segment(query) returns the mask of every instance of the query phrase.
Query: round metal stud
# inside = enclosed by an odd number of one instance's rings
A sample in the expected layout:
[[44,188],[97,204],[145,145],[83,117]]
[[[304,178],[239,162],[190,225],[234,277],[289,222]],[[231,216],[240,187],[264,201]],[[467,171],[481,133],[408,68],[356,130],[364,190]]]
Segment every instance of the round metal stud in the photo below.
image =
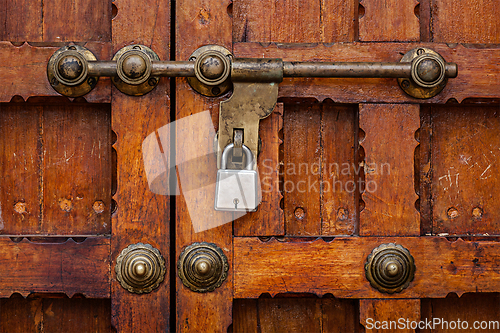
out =
[[86,48],[76,45],[69,45],[61,48],[52,55],[47,66],[47,77],[52,87],[59,93],[65,96],[72,97],[79,97],[84,95],[91,91],[96,85],[99,77],[88,77],[88,61],[95,61],[97,60],[93,53]]
[[121,286],[130,292],[139,294],[148,293],[157,288],[164,279],[165,271],[165,261],[157,249],[148,244],[138,243],[129,246],[122,251],[118,257],[115,269],[117,275],[117,279]]
[[371,254],[369,255],[365,264],[365,270],[366,276],[372,286],[382,292],[391,294],[396,292],[400,292],[409,286],[410,282],[414,280],[414,274],[416,269],[413,258],[408,250],[400,245],[392,243],[383,244],[373,250]]
[[151,49],[143,45],[130,45],[121,49],[114,55],[113,60],[117,62],[117,75],[119,76],[113,78],[112,81],[116,88],[127,95],[136,96],[140,96],[149,92],[155,88],[159,82],[160,77],[156,76],[151,76],[152,68],[152,62],[160,60],[157,54]]
[[189,77],[188,81],[191,87],[199,93],[206,96],[213,97],[221,96],[232,88],[232,82],[230,81],[231,63],[232,54],[226,48],[216,45],[207,45],[199,48],[190,56],[190,61],[195,61],[195,77]]
[[409,95],[416,98],[423,99],[434,97],[443,90],[447,83],[446,72],[446,62],[438,53],[430,49],[424,48],[416,48],[406,53],[401,60],[401,62],[412,62],[411,73],[411,78],[398,78],[398,82],[401,88]]
[[223,282],[227,277],[229,266],[227,259],[223,252],[216,244],[203,242],[201,243],[194,243],[186,247],[179,257],[178,265],[178,275],[184,285],[193,291],[200,292],[207,292],[212,291],[221,286]]

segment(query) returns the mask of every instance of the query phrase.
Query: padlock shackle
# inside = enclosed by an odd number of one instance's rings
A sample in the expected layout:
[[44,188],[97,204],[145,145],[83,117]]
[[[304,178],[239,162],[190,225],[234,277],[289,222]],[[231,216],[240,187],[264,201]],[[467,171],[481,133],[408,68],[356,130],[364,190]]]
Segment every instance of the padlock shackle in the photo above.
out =
[[[254,163],[254,159],[253,154],[249,148],[243,144],[242,147],[246,157],[247,166],[246,164],[246,170],[253,170]],[[227,167],[227,160],[229,152],[234,148],[234,143],[229,143],[224,149],[221,158],[221,169],[226,169]]]

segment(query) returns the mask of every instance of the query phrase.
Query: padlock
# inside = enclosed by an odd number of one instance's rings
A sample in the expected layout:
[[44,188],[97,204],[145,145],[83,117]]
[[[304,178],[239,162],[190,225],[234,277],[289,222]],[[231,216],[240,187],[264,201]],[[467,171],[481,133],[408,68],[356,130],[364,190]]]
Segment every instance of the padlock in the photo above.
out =
[[261,199],[258,173],[253,168],[255,161],[251,151],[247,146],[242,145],[246,160],[246,166],[245,170],[226,169],[229,154],[234,147],[233,142],[225,147],[221,157],[221,169],[218,170],[217,177],[215,199],[215,210],[220,211],[224,211],[251,212],[256,211],[258,205]]

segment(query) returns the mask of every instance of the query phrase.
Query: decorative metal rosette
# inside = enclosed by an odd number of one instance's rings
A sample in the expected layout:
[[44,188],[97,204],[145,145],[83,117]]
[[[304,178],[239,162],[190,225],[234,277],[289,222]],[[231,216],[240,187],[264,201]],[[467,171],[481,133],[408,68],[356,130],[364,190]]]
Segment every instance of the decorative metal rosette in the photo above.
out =
[[410,282],[413,281],[416,268],[414,259],[408,250],[402,246],[392,243],[383,244],[374,249],[368,257],[365,266],[366,277],[372,286],[382,292],[391,294],[396,292],[400,292],[409,286]]
[[178,262],[178,275],[184,285],[193,291],[200,292],[210,292],[221,286],[223,282],[227,277],[227,273],[229,269],[229,265],[226,257],[221,249],[216,245],[212,243],[200,242],[202,243],[194,243],[186,247],[180,255]]
[[165,261],[158,250],[149,244],[138,243],[129,246],[123,250],[118,257],[115,269],[117,275],[117,279],[121,286],[130,292],[139,294],[148,293],[157,288],[164,279],[165,273]]

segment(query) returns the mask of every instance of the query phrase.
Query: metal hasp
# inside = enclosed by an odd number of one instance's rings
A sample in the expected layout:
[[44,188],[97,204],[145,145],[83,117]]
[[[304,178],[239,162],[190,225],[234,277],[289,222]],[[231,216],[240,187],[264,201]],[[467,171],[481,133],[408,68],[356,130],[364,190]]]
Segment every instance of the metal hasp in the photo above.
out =
[[160,252],[149,244],[138,243],[130,245],[121,252],[116,261],[115,270],[117,279],[121,286],[130,292],[139,294],[148,293],[157,288],[164,279],[166,270],[165,265],[165,261]]
[[374,249],[368,257],[365,266],[365,274],[372,287],[376,288],[381,292],[390,294],[400,292],[408,287],[411,281],[413,281],[416,268],[413,257],[407,249],[400,245],[392,243],[383,244]]
[[227,258],[219,247],[212,243],[203,242],[199,243],[194,243],[186,247],[180,255],[177,265],[178,271],[178,275],[184,285],[188,288],[193,291],[202,293],[206,292],[210,292],[221,286],[224,281],[227,277],[229,266]]

